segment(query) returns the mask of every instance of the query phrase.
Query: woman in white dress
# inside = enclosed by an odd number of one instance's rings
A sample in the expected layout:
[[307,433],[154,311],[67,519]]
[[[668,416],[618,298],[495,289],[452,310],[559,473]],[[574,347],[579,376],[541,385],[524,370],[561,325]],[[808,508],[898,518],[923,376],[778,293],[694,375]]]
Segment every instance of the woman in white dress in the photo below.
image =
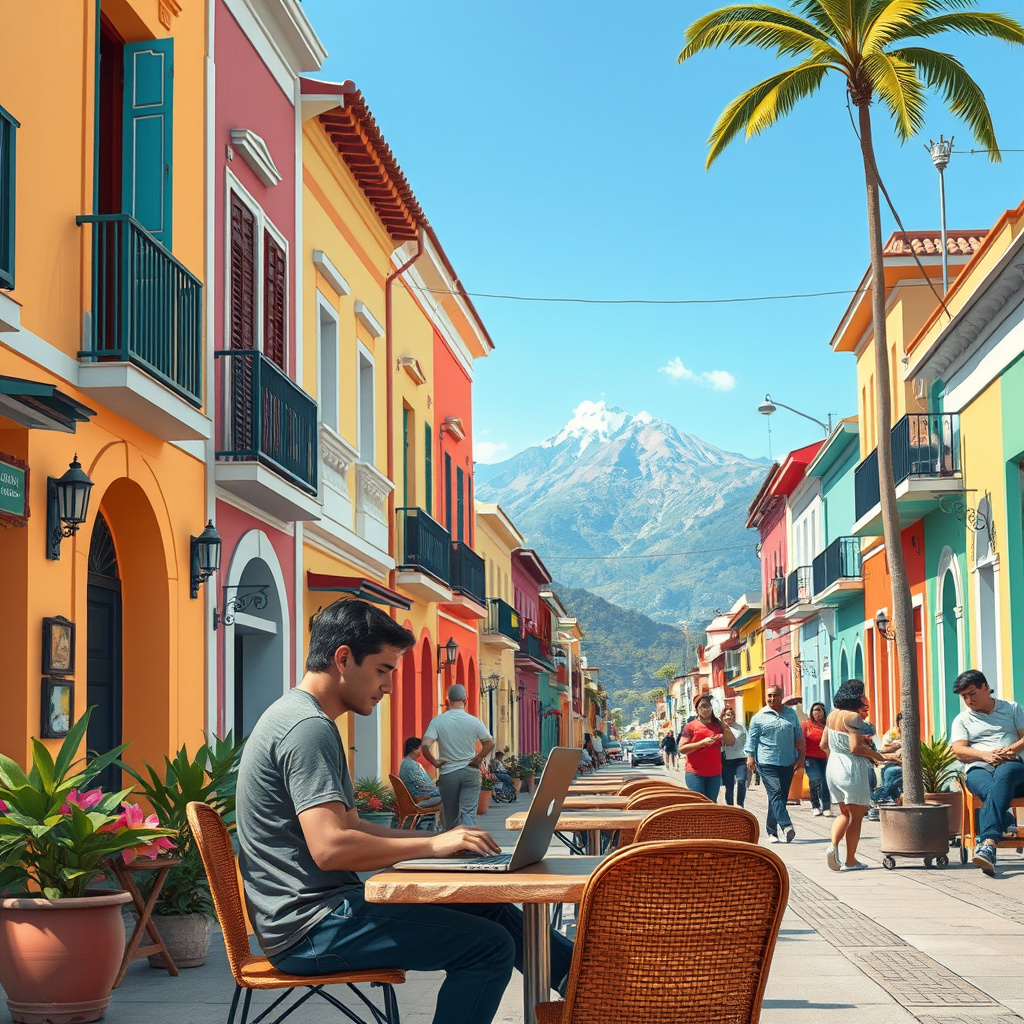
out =
[[839,845],[845,838],[846,852],[843,870],[860,870],[868,865],[856,860],[855,855],[861,832],[862,821],[871,803],[871,763],[888,764],[889,759],[875,751],[869,741],[869,728],[862,714],[867,714],[863,683],[858,680],[849,680],[842,684],[833,699],[833,709],[828,716],[820,744],[822,751],[827,753],[826,781],[833,802],[839,805],[839,813],[833,822],[830,845],[827,850],[827,865],[836,872],[841,869],[838,854]]

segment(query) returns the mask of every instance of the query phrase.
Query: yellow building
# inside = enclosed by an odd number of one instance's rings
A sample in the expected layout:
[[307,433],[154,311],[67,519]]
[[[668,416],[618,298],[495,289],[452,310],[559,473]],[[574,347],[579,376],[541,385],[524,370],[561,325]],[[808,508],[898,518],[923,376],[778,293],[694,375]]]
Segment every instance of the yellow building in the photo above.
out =
[[729,628],[737,633],[738,645],[726,653],[725,674],[727,695],[738,695],[740,699],[733,705],[739,719],[745,722],[764,705],[764,670],[763,666],[764,654],[763,631],[760,626],[761,610],[761,594],[748,594],[740,596],[729,611]]
[[[204,340],[204,214],[205,5],[105,0],[61,10],[57,31],[51,5],[7,4],[0,43],[0,462],[4,487],[0,518],[20,528],[0,530],[0,626],[4,656],[4,713],[0,717],[0,750],[24,763],[32,735],[58,736],[89,706],[95,706],[88,731],[88,748],[102,751],[130,739],[127,760],[156,762],[184,742],[195,745],[205,724],[205,630],[190,538],[202,532],[206,521],[206,439],[210,437],[208,361]],[[60,506],[47,478],[61,478],[75,457],[92,484],[86,513]]]

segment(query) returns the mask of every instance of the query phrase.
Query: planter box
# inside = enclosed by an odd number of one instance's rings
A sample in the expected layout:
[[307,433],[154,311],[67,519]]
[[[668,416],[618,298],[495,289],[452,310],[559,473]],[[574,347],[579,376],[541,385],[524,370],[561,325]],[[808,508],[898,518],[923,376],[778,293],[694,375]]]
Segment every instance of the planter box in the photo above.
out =
[[481,790],[478,801],[477,812],[479,814],[483,814],[487,812],[490,806],[492,795],[492,790]]
[[381,812],[367,811],[359,811],[358,815],[361,820],[374,823],[386,827],[392,827],[394,818],[392,812],[388,811]]
[[926,793],[924,797],[925,803],[931,805],[944,805],[948,807],[949,830],[949,836],[953,837],[961,834],[963,798],[960,790],[950,792]]

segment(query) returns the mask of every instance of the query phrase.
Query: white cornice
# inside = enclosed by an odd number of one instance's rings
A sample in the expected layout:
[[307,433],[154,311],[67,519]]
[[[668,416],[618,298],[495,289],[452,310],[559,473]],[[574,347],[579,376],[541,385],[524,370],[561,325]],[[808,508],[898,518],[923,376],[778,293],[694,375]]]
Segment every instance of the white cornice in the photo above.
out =
[[356,300],[354,303],[354,312],[356,317],[370,333],[374,339],[381,338],[384,334],[384,329],[362,301]]
[[298,0],[242,0],[259,24],[265,36],[295,77],[304,72],[318,71],[327,57],[327,52],[317,36],[302,7]]
[[350,295],[350,286],[346,280],[323,251],[315,248],[312,252],[312,260],[323,277],[337,294],[342,297]]
[[241,154],[243,159],[265,186],[272,187],[279,183],[283,177],[279,171],[263,138],[249,129],[231,129],[232,146]]

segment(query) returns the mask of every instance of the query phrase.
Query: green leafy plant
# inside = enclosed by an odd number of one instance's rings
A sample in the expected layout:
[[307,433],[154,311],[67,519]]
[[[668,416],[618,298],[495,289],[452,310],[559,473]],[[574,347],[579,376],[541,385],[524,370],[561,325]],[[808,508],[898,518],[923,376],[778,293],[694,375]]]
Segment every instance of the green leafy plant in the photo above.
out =
[[396,804],[394,792],[378,778],[368,776],[357,779],[355,783],[356,809],[360,812],[372,812],[381,813],[394,811]]
[[958,761],[946,739],[942,737],[934,737],[929,741],[921,741],[921,763],[925,793],[945,792],[958,774]]
[[503,758],[507,773],[513,780],[520,779],[526,772],[522,760],[523,755],[517,756],[510,753]]
[[529,763],[533,774],[538,775],[542,772],[547,760],[546,755],[535,751],[523,756],[529,759]]
[[495,782],[494,778],[487,774],[481,773],[481,791],[493,791],[495,786]]
[[[161,821],[175,831],[179,863],[169,871],[154,908],[154,914],[165,916],[183,916],[199,912],[213,918],[214,910],[205,870],[187,820],[186,807],[192,801],[207,803],[221,815],[231,833],[235,827],[235,798],[238,765],[245,741],[235,742],[230,731],[224,738],[207,739],[191,758],[184,744],[172,760],[165,756],[163,779],[149,763],[144,763],[145,775],[126,765],[121,765],[136,781]],[[155,878],[149,877],[142,882],[140,889],[147,898]]]
[[109,872],[109,861],[120,854],[127,862],[140,855],[153,857],[173,847],[174,830],[160,827],[156,815],[145,816],[138,805],[124,803],[131,789],[106,794],[99,788],[88,789],[89,783],[120,757],[124,744],[93,758],[77,758],[92,712],[91,706],[69,730],[55,758],[37,738],[32,739],[32,766],[27,775],[16,761],[0,753],[0,891],[52,899],[83,897],[89,884]]

